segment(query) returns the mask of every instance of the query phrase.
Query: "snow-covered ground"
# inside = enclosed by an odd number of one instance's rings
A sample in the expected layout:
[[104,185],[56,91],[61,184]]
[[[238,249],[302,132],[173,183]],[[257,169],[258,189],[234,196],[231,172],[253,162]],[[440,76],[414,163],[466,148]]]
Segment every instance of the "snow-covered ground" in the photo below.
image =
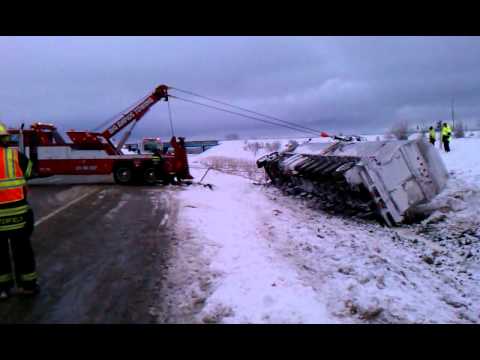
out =
[[[179,241],[172,250],[167,278],[169,290],[164,302],[172,317],[158,319],[163,322],[195,323],[480,323],[480,160],[477,155],[480,148],[480,138],[453,139],[451,154],[441,154],[451,175],[447,188],[429,205],[433,211],[430,217],[418,224],[391,229],[372,222],[330,215],[310,208],[307,201],[283,195],[278,189],[258,184],[244,177],[211,170],[202,182],[213,184],[213,189],[194,184],[179,191],[178,199],[180,208],[177,226]],[[244,141],[228,141],[199,155],[190,156],[191,172],[198,181],[204,173],[203,165],[210,157],[223,157],[253,161],[266,150],[261,149],[255,154],[248,150]]]

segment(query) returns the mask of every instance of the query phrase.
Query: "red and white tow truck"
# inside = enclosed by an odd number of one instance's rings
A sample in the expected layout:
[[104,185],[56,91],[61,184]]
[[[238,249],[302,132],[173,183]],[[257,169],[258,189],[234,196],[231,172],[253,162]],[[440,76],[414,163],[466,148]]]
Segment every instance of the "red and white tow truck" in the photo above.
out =
[[[121,150],[136,124],[152,106],[162,99],[168,101],[168,86],[160,85],[148,96],[101,132],[71,130],[66,132],[71,142],[65,141],[53,124],[39,123],[34,123],[27,129],[9,129],[11,136],[11,146],[16,146],[33,161],[33,177],[45,177],[55,175],[86,175],[113,174],[114,180],[120,184],[130,184],[136,182],[152,184],[158,181],[175,178],[179,180],[192,178],[189,172],[187,157],[183,138],[172,137],[171,144],[173,151],[163,155],[160,172],[152,160],[152,155],[124,155]],[[129,125],[131,126],[117,145],[112,142],[112,138]]]

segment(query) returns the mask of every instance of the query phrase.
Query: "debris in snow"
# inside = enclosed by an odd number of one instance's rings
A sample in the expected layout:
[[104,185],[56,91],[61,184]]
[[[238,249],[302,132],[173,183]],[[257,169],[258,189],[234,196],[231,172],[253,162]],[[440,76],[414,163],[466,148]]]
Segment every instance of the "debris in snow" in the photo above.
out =
[[195,299],[193,303],[195,307],[196,306],[200,306],[199,305],[201,306],[205,304],[206,298],[202,297],[199,297]]
[[351,275],[355,273],[354,269],[352,267],[346,266],[347,267],[342,267],[338,268],[338,272],[339,272],[345,275]]
[[374,308],[363,309],[359,311],[361,320],[362,319],[369,320],[372,320],[379,316],[383,311],[384,309],[380,307],[372,307]]
[[308,252],[312,252],[313,251],[311,247],[308,245],[303,249]]
[[433,224],[437,224],[446,220],[447,216],[445,213],[436,212],[423,222],[424,225]]
[[234,314],[233,310],[229,307],[227,307],[220,305],[218,305],[206,315],[202,318],[203,323],[219,323],[223,318],[233,316]]
[[458,308],[463,307],[468,308],[466,307],[468,306],[461,302],[453,300],[447,297],[444,297],[443,300],[449,305],[455,308]]
[[350,314],[354,315],[358,313],[357,306],[351,300],[347,300],[345,303],[345,307],[349,310]]

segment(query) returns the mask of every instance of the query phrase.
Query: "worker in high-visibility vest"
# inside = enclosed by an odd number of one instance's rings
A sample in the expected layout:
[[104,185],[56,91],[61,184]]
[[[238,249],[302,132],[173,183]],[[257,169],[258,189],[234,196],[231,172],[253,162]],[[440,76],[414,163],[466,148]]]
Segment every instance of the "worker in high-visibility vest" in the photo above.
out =
[[442,128],[441,131],[442,141],[444,146],[444,150],[447,152],[450,152],[450,143],[452,136],[452,131],[448,124],[446,123],[444,123]]
[[[16,279],[19,294],[26,295],[35,295],[39,290],[37,282],[38,276],[36,270],[35,256],[31,244],[30,239],[34,226],[33,212],[28,203],[26,197],[27,193],[26,180],[30,175],[32,168],[32,163],[27,157],[16,149],[8,146],[9,134],[6,126],[0,122],[0,299],[7,299],[11,294]],[[15,275],[11,266],[12,260],[15,267]],[[10,247],[13,258],[10,260]]]
[[163,166],[164,160],[160,148],[155,148],[152,155],[152,162],[155,172],[155,177],[158,179],[162,178],[163,174]]
[[436,137],[436,133],[434,128],[432,127],[434,126],[430,126],[429,131],[429,140],[432,145],[435,145]]

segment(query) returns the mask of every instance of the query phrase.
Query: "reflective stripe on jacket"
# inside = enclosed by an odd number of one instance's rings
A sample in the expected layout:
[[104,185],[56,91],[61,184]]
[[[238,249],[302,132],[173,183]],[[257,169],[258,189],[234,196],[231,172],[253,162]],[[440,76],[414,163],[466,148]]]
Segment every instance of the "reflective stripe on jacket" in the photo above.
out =
[[16,207],[0,209],[0,233],[7,231],[14,231],[24,229],[28,231],[33,231],[33,213],[29,205],[16,206]]
[[0,147],[0,204],[4,204],[23,200],[25,196],[23,187],[27,184],[25,179],[19,163],[19,155],[18,150],[11,148]]

